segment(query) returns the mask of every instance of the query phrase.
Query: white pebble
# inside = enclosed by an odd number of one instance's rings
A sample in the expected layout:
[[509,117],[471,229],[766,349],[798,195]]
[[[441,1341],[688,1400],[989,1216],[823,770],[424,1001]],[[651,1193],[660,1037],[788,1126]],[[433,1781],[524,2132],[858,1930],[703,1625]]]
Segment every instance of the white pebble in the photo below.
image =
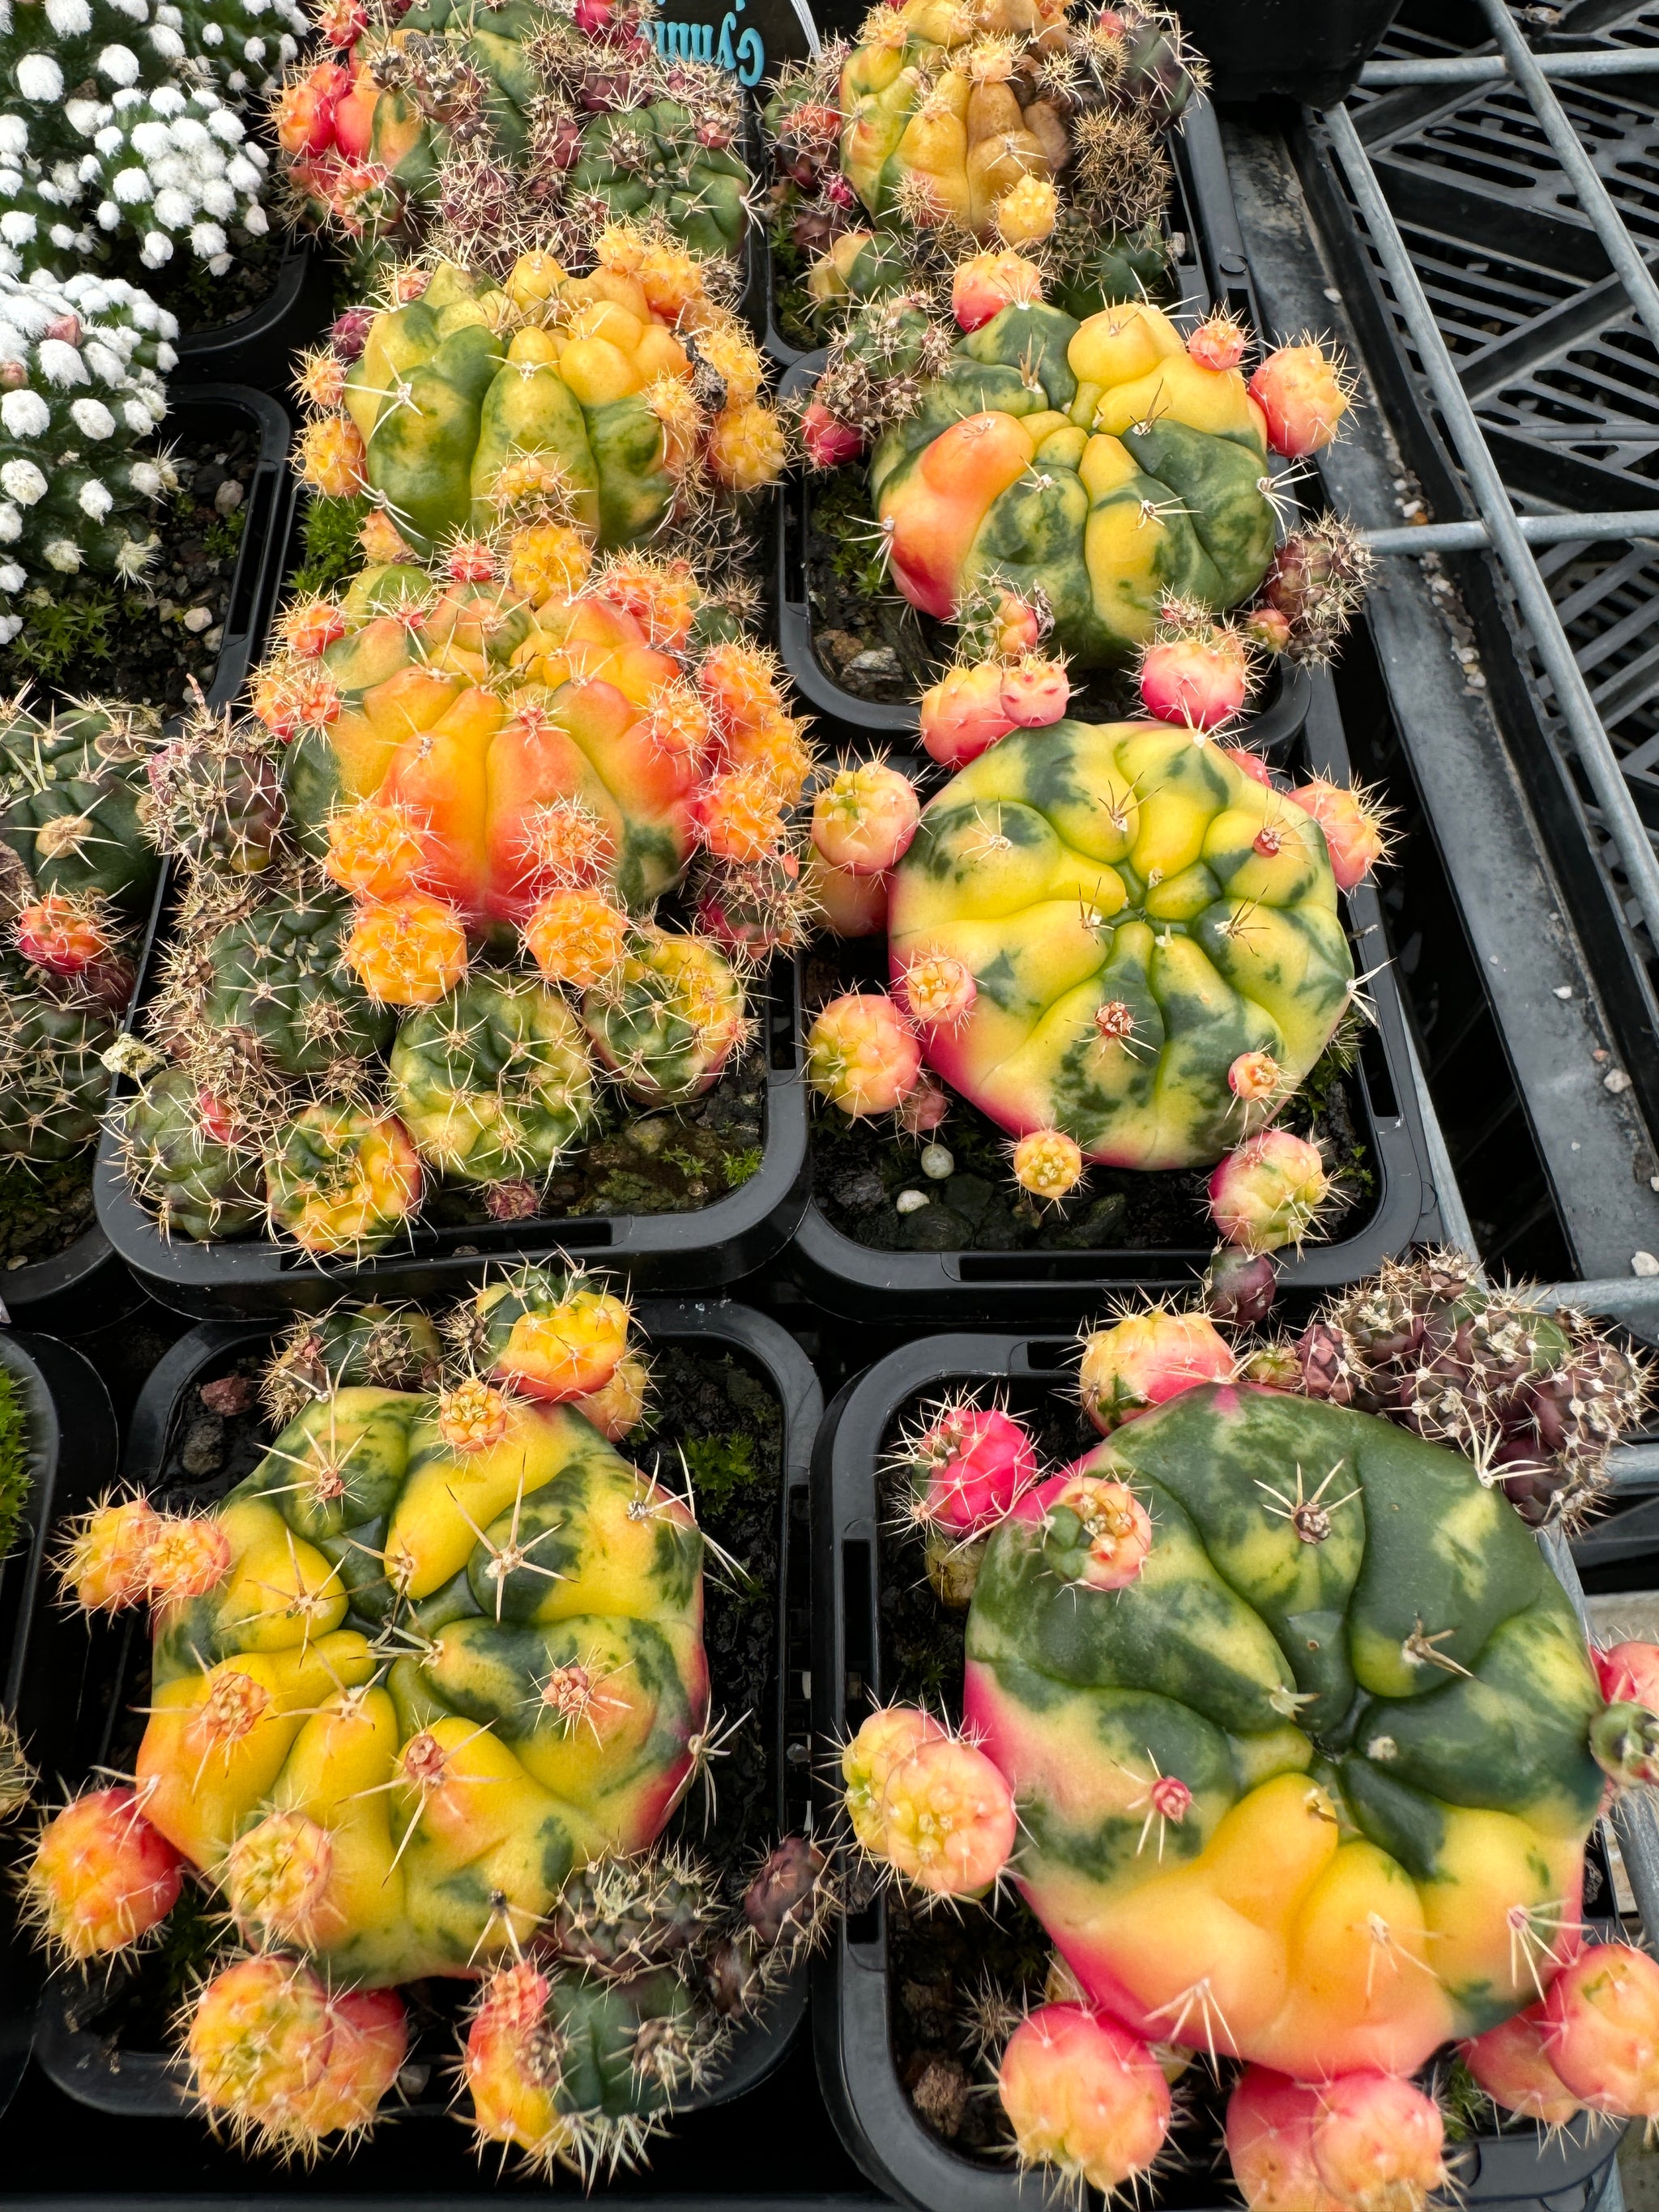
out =
[[195,606],[187,611],[183,617],[183,625],[191,634],[199,634],[206,629],[212,622],[211,610],[203,606]]
[[1571,986],[1554,987],[1553,995],[1563,1001],[1571,1000],[1573,994]]
[[1632,1087],[1632,1079],[1622,1069],[1612,1069],[1603,1078],[1604,1088],[1614,1096],[1622,1094]]
[[[927,1206],[930,1202],[928,1194],[915,1188],[908,1188],[899,1193],[895,1202],[896,1211],[901,1214],[908,1214]],[[1654,1263],[1654,1272],[1659,1273],[1659,1261]]]
[[228,516],[241,506],[244,496],[244,487],[235,478],[227,478],[218,487],[214,496],[214,506],[219,516]]
[[931,1142],[921,1151],[920,1163],[923,1174],[933,1180],[947,1179],[954,1171],[954,1158],[950,1150],[939,1142]]
[[1632,1255],[1631,1264],[1632,1273],[1638,1277],[1648,1278],[1659,1276],[1659,1258],[1646,1250],[1640,1250]]

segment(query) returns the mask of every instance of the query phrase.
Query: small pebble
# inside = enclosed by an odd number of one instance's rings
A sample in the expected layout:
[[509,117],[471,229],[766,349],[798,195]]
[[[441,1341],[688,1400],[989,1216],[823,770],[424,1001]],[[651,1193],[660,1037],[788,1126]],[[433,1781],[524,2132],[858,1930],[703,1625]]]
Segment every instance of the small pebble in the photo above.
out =
[[845,665],[844,675],[872,678],[899,676],[902,672],[896,654],[890,646],[864,650]]
[[1554,987],[1553,995],[1563,1001],[1571,1000],[1573,994],[1571,986]]
[[920,1163],[923,1173],[933,1181],[947,1179],[954,1171],[954,1158],[950,1150],[943,1145],[936,1142],[927,1146],[921,1153]]
[[228,516],[236,511],[243,502],[244,489],[241,483],[234,478],[228,477],[218,487],[214,495],[213,503],[217,513],[222,516]]
[[1604,1087],[1607,1091],[1616,1096],[1623,1093],[1632,1088],[1632,1079],[1626,1071],[1615,1068],[1608,1072],[1603,1079]]
[[193,635],[198,635],[209,628],[213,619],[210,609],[200,605],[191,608],[183,617],[183,624],[186,630]]
[[1631,1264],[1632,1273],[1638,1277],[1649,1278],[1659,1276],[1659,1258],[1646,1250],[1639,1250],[1632,1255]]
[[191,1424],[185,1435],[180,1456],[185,1472],[198,1478],[216,1472],[223,1462],[223,1422],[217,1415],[210,1414]]
[[927,1206],[930,1202],[928,1194],[917,1189],[908,1188],[899,1193],[895,1202],[896,1211],[901,1214],[908,1214]]

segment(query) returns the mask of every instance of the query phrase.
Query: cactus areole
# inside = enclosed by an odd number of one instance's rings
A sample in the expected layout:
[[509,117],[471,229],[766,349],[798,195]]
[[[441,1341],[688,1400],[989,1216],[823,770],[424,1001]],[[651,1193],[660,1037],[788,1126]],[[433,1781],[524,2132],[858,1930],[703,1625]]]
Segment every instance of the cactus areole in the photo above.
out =
[[1291,799],[1254,781],[1200,732],[1153,724],[1091,725],[1066,720],[1006,737],[957,774],[925,809],[915,839],[890,878],[890,951],[896,985],[916,962],[945,956],[964,965],[976,986],[969,1012],[955,1024],[917,1023],[928,1064],[1011,1133],[1055,1128],[1073,1138],[1089,1158],[1118,1166],[1170,1170],[1208,1164],[1249,1133],[1272,1106],[1244,1100],[1228,1079],[1241,1054],[1269,1053],[1288,1091],[1314,1066],[1349,1002],[1353,970],[1322,830]]
[[[1590,1740],[1605,1750],[1606,1708],[1572,1608],[1524,1525],[1464,1458],[1372,1417],[1249,1385],[1193,1388],[1019,1498],[987,1548],[967,1625],[964,1720],[1013,1790],[1024,1834],[1014,1872],[1093,2007],[1146,2038],[1241,2057],[1310,2083],[1364,2070],[1407,2075],[1448,2039],[1478,2034],[1534,2001],[1577,1942],[1584,1844],[1606,1787]],[[1113,1504],[1127,1486],[1151,1520],[1152,1544],[1128,1582],[1111,1571]]]
[[1054,612],[1055,640],[1080,667],[1117,663],[1152,633],[1160,606],[1173,598],[1218,610],[1239,605],[1260,586],[1274,551],[1265,420],[1237,368],[1211,369],[1193,360],[1174,325],[1154,307],[1138,301],[1107,308],[1080,324],[1051,305],[1011,305],[957,344],[944,376],[926,387],[915,412],[888,430],[872,455],[872,483],[900,591],[922,611],[947,621],[976,586],[1000,582],[1029,597],[1040,589]]
[[570,1407],[534,1402],[477,1380],[440,1395],[347,1386],[309,1406],[215,1513],[229,1565],[210,1589],[156,1607],[152,1705],[137,1765],[147,1819],[185,1858],[222,1885],[248,1932],[301,1948],[338,1983],[364,1989],[482,1969],[526,1942],[574,1869],[611,1853],[641,1851],[657,1837],[692,1766],[691,1740],[706,1721],[709,1688],[702,1638],[701,1540],[689,1509],[641,1475]]

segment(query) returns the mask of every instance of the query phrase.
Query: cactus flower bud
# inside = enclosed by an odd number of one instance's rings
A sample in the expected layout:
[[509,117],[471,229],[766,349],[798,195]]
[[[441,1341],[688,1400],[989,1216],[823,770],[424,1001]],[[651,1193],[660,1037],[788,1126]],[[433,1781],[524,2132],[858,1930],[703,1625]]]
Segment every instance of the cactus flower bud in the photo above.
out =
[[447,902],[420,892],[405,890],[383,900],[373,901],[358,908],[343,956],[370,999],[378,1004],[405,1007],[436,1006],[466,974],[469,957],[465,931],[455,910]]
[[[948,1118],[951,1097],[932,1072],[923,1071],[913,1089],[900,1102],[897,1113],[900,1127],[906,1135],[915,1138],[934,1133]],[[923,1155],[925,1170],[927,1154]]]
[[1159,1306],[1086,1336],[1079,1370],[1079,1389],[1085,1412],[1103,1434],[1199,1383],[1232,1381],[1237,1370],[1233,1352],[1205,1314],[1173,1312]]
[[968,1898],[981,1896],[993,1886],[1013,1849],[1018,1821],[1007,1780],[984,1752],[967,1742],[943,1735],[924,1741],[890,1772],[882,1796],[880,1855],[908,1878],[932,1894]]
[[971,332],[988,323],[1010,304],[1030,305],[1042,299],[1042,273],[1036,264],[1014,251],[978,253],[959,264],[953,275],[951,307],[957,325],[965,332]]
[[1223,1240],[1249,1253],[1269,1253],[1290,1243],[1299,1246],[1314,1225],[1332,1186],[1319,1147],[1284,1130],[1268,1128],[1247,1139],[1216,1167],[1208,1183],[1211,1217]]
[[1351,890],[1367,879],[1375,867],[1387,860],[1389,843],[1386,813],[1363,787],[1345,787],[1316,777],[1291,793],[1293,800],[1317,820],[1324,832],[1333,873],[1341,890]]
[[807,1038],[806,1074],[812,1089],[851,1119],[891,1111],[914,1087],[921,1072],[921,1048],[890,998],[878,993],[842,995],[827,1005],[815,1018]]
[[999,2090],[1022,2162],[1053,2168],[1066,2184],[1086,2184],[1109,2197],[1149,2169],[1164,2144],[1172,2111],[1168,2084],[1146,2045],[1121,2025],[1079,2004],[1051,2002],[1033,2012],[1016,2030],[1005,2049],[999,2074]]
[[1219,727],[1241,712],[1249,687],[1248,660],[1242,636],[1228,626],[1212,626],[1198,634],[1188,633],[1158,640],[1145,649],[1137,678],[1141,698],[1149,713],[1160,721],[1182,723],[1206,732]]
[[815,466],[824,471],[836,469],[860,457],[866,443],[863,432],[835,416],[823,404],[814,399],[802,413],[800,434],[806,454]]
[[1551,2061],[1546,2008],[1539,2002],[1460,2046],[1460,2055],[1477,2083],[1497,2105],[1547,2127],[1563,2126],[1582,2110],[1578,2097],[1564,2083]]
[[1277,349],[1261,364],[1249,381],[1249,393],[1265,416],[1269,444],[1274,452],[1290,458],[1305,457],[1332,444],[1349,404],[1340,358],[1330,359],[1320,344],[1310,339]]
[[921,703],[921,732],[925,748],[933,759],[952,768],[964,766],[1017,726],[1004,702],[1005,671],[999,662],[988,661],[969,666],[956,666],[923,695]]
[[1247,332],[1236,319],[1224,311],[1216,310],[1198,325],[1189,335],[1186,345],[1190,358],[1200,367],[1218,373],[1237,369],[1243,360],[1247,343]]
[[106,1955],[138,1942],[169,1914],[180,1893],[184,1860],[144,1814],[138,1793],[124,1785],[92,1791],[75,1800],[45,1826],[23,1879],[27,1905],[50,1943],[70,1960],[84,1961]]
[[1382,2073],[1358,2072],[1342,2075],[1317,2090],[1318,2108],[1310,2137],[1315,2168],[1323,2185],[1354,2212],[1419,2212],[1445,2180],[1443,2121],[1437,2106],[1411,2081]]
[[811,835],[815,849],[830,866],[857,875],[878,874],[894,867],[911,845],[921,815],[920,799],[908,778],[881,761],[844,767],[814,795]]
[[1620,2118],[1659,2118],[1659,1965],[1645,1954],[1621,1942],[1587,1946],[1565,1965],[1552,1984],[1541,2008],[1550,2062],[1562,2081],[1589,2109]]
[[969,1017],[977,999],[977,984],[970,969],[960,960],[951,954],[922,952],[913,957],[895,981],[895,990],[915,1022],[924,1028],[955,1029]]

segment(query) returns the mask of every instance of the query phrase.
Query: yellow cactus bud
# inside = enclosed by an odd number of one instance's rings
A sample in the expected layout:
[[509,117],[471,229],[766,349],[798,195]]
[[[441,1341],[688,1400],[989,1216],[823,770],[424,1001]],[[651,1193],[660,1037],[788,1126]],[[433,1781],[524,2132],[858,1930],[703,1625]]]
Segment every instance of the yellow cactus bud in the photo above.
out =
[[350,496],[366,489],[364,442],[356,425],[349,417],[329,416],[307,424],[300,438],[301,479],[307,486],[325,496]]
[[379,1004],[413,1007],[436,1005],[464,977],[469,962],[465,933],[453,908],[444,901],[421,893],[409,892],[360,908],[345,949],[345,958],[369,996]]
[[720,482],[739,492],[752,492],[778,480],[787,459],[787,441],[776,411],[757,402],[750,401],[726,408],[717,416],[710,432],[708,452],[710,468]]
[[592,568],[592,550],[586,538],[575,529],[553,522],[526,526],[512,534],[507,545],[508,579],[513,589],[539,608],[550,601],[567,599],[580,589]]
[[1054,184],[1046,179],[1027,174],[996,203],[995,219],[998,234],[1009,247],[1041,244],[1051,235],[1058,218],[1058,195]]

